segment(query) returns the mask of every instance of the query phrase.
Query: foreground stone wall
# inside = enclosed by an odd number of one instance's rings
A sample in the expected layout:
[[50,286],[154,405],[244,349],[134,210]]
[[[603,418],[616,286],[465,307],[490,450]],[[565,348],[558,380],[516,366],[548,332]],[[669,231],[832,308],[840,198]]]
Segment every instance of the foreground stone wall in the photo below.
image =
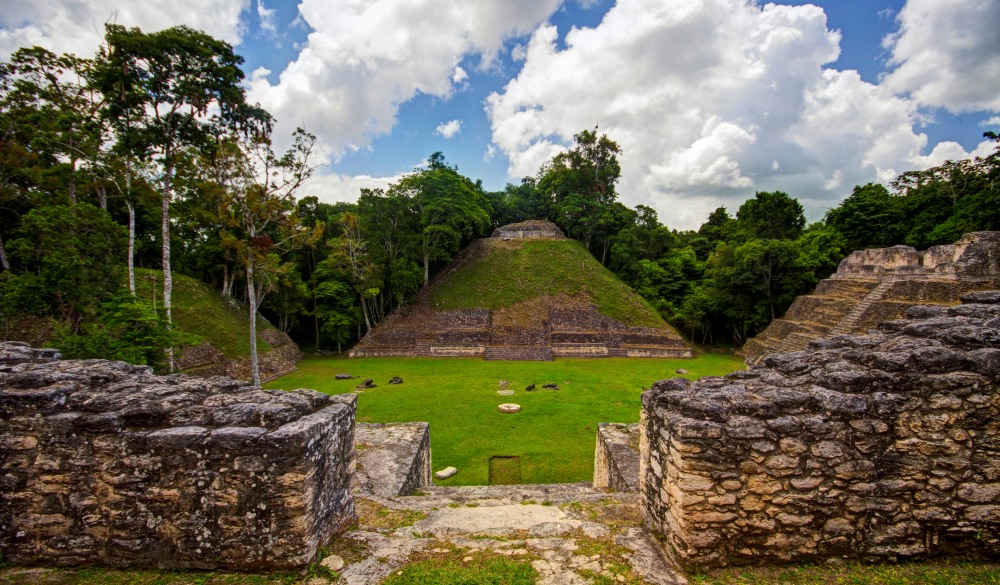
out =
[[148,368],[100,360],[61,361],[53,350],[35,350],[23,344],[1,343],[0,352],[0,553],[8,562],[71,565],[88,563],[169,568],[264,570],[300,568],[315,560],[319,547],[354,521],[354,502],[349,487],[354,470],[355,395],[329,396],[308,390],[264,391],[231,379],[152,375]]
[[967,294],[959,307],[911,307],[908,319],[884,323],[877,334],[837,336],[812,343],[808,351],[771,355],[760,367],[719,378],[704,378],[694,383],[679,378],[658,382],[643,397],[640,485],[645,523],[666,535],[667,543],[688,566],[708,567],[735,564],[851,558],[867,560],[890,560],[942,553],[1000,558],[1000,292]]

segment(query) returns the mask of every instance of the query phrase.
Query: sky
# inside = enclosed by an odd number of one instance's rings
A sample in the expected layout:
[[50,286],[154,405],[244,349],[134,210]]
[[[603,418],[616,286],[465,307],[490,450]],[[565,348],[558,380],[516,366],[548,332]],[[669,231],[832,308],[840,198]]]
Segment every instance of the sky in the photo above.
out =
[[573,134],[596,127],[622,146],[619,200],[629,206],[650,205],[669,228],[696,229],[713,209],[723,205],[732,213],[757,191],[784,190],[804,204],[808,221],[818,221],[857,185],[888,182],[902,172],[991,152],[996,145],[982,138],[983,131],[1000,129],[1000,0],[831,0],[761,3],[749,0],[303,0],[0,0],[0,60],[22,46],[40,45],[56,52],[93,56],[106,21],[154,31],[183,23],[230,42],[245,59],[247,95],[276,116],[275,146],[285,149],[296,126],[317,135],[321,165],[300,193],[332,202],[356,200],[360,187],[382,187],[421,166],[434,151],[490,191],[538,174],[541,164],[573,144]]

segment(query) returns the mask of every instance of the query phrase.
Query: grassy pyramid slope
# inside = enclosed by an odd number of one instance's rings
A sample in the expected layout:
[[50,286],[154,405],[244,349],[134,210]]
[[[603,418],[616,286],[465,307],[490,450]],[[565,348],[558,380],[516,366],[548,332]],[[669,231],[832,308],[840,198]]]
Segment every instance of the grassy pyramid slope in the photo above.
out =
[[512,238],[496,237],[477,240],[460,254],[455,263],[432,280],[415,298],[414,303],[386,319],[359,343],[350,354],[355,357],[415,356],[446,357],[471,356],[510,360],[550,360],[553,356],[580,357],[691,357],[691,353],[676,332],[641,297],[598,262],[578,241],[562,238]]
[[[246,358],[250,356],[248,308],[233,299],[225,298],[205,283],[179,273],[173,273],[172,315],[175,327],[181,331],[195,335],[209,343],[230,358]],[[138,297],[155,306],[162,315],[163,274],[160,270],[136,268],[136,292]],[[258,318],[258,349],[263,353],[271,349],[261,335],[274,326],[262,318]]]
[[[174,325],[178,330],[198,336],[202,341],[199,345],[182,349],[177,362],[182,371],[204,375],[227,375],[246,380],[251,378],[248,307],[237,300],[223,296],[207,284],[182,274],[173,273],[172,314]],[[291,339],[262,317],[257,316],[257,345],[262,379],[269,379],[292,369],[301,357],[301,352]],[[162,274],[159,270],[136,269],[137,296],[162,311]]]
[[470,250],[470,258],[460,264],[460,269],[449,270],[428,291],[429,300],[437,310],[480,308],[499,310],[545,295],[555,296],[561,293],[573,297],[586,297],[595,304],[601,313],[626,325],[659,328],[666,327],[665,322],[647,302],[596,260],[578,241],[567,239],[535,239],[507,240],[490,239],[477,241]]

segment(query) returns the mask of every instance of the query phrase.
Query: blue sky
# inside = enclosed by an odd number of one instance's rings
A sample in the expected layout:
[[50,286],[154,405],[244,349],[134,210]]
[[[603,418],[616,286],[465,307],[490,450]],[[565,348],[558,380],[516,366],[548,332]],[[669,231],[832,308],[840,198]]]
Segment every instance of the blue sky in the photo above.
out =
[[111,20],[152,30],[183,23],[230,41],[245,58],[249,94],[277,116],[276,142],[281,147],[297,125],[318,135],[324,163],[307,189],[325,200],[353,200],[361,186],[384,186],[439,150],[461,171],[493,190],[537,172],[541,163],[571,143],[573,133],[596,125],[623,146],[620,197],[626,205],[650,204],[669,227],[694,228],[719,204],[733,211],[756,191],[782,189],[802,200],[810,220],[817,220],[858,184],[887,181],[902,172],[993,150],[981,137],[1000,122],[1000,4],[995,0],[848,0],[762,4],[746,0],[504,0],[458,3],[442,0],[299,0],[175,0],[169,3],[116,0],[37,0],[28,8],[12,0],[0,0],[0,57],[27,43],[87,56],[96,49],[102,23]]

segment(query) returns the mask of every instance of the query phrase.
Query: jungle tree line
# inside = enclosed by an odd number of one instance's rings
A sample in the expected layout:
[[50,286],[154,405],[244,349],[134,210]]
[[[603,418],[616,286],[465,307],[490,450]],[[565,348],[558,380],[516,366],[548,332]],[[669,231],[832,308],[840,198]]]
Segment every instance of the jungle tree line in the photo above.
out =
[[[697,231],[668,229],[650,206],[627,207],[618,200],[620,146],[595,128],[576,134],[572,147],[550,159],[536,175],[492,193],[434,152],[425,165],[384,189],[365,189],[353,203],[324,203],[301,188],[312,172],[314,137],[300,129],[286,154],[271,149],[272,117],[245,99],[241,59],[228,44],[182,26],[155,33],[109,25],[102,48],[93,59],[55,55],[39,47],[19,51],[0,67],[0,319],[5,328],[29,313],[57,322],[57,341],[69,355],[119,357],[170,368],[168,348],[185,341],[170,329],[170,270],[194,276],[261,313],[307,348],[340,351],[408,301],[470,241],[505,223],[547,218],[587,246],[594,256],[640,292],[668,321],[697,342],[740,344],[785,311],[795,296],[809,291],[853,249],[904,243],[920,247],[951,242],[970,230],[1000,229],[997,194],[998,154],[903,174],[888,186],[862,185],[820,222],[807,226],[800,203],[784,192],[758,192],[734,212],[717,208]],[[164,270],[162,302],[155,308],[136,300],[132,265]]]

